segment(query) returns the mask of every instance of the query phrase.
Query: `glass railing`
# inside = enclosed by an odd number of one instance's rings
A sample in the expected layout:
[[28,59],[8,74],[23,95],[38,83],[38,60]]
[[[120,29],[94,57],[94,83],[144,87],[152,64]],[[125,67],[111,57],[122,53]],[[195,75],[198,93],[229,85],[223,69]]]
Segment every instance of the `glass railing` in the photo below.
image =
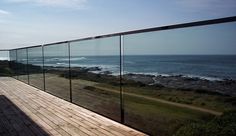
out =
[[29,75],[28,77],[28,59],[27,55],[28,57],[27,49],[21,49],[17,50],[17,69],[18,79],[23,82],[28,83],[29,80],[28,79]]
[[91,40],[87,40],[75,42],[70,42],[70,52],[71,56],[70,61],[71,66],[72,98],[72,102],[87,108],[91,110],[99,113],[105,116],[107,116],[117,121],[121,121],[120,114],[120,78],[119,74],[120,66],[120,51],[119,36],[113,36],[115,37],[102,38]]
[[45,84],[45,91],[64,99],[70,101],[70,81],[68,77],[65,76],[69,73],[69,50],[68,45],[67,43],[63,43],[61,44],[54,44],[46,46],[43,47],[44,53],[44,64]]
[[[165,136],[172,135],[196,134],[219,133],[226,134],[230,133],[236,123],[234,118],[236,107],[236,33],[236,17],[220,19],[183,24],[135,31],[102,36],[95,37],[25,48],[10,50],[10,65],[11,75],[19,80],[41,89],[49,93],[122,123],[151,135]],[[229,120],[222,125],[216,124],[225,118]]]
[[[130,125],[136,128],[142,129],[154,135],[173,135],[182,126],[189,122],[207,121],[212,119],[211,115],[216,115],[208,112],[203,112],[204,109],[216,111],[216,114],[231,109],[235,109],[235,105],[231,102],[227,103],[228,95],[232,97],[235,89],[236,69],[236,42],[235,38],[236,30],[236,22],[231,23],[193,27],[143,33],[128,35],[124,35],[124,80],[126,84],[123,85],[124,97],[125,124]],[[227,79],[234,79],[233,83]],[[230,85],[222,85],[228,82]],[[198,110],[193,110],[197,108],[201,108]],[[227,89],[224,87],[230,87]]]
[[43,53],[42,49],[43,50],[42,46],[39,46],[30,48],[26,49],[28,50],[28,68],[29,80],[29,84],[38,88],[42,90],[44,90],[45,85],[44,84],[44,79],[43,62]]
[[9,51],[7,50],[0,50],[0,77],[3,76],[7,76],[12,75],[11,71],[9,67],[10,63],[9,65],[9,59],[10,59],[9,55]]

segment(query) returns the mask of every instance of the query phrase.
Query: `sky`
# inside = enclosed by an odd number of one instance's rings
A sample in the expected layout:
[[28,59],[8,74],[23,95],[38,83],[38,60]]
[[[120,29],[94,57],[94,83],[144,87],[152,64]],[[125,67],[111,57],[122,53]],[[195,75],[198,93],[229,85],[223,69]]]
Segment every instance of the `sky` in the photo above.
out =
[[188,22],[232,16],[236,16],[236,0],[0,0],[0,49],[11,49],[21,47],[45,44],[48,43],[81,38],[99,35],[147,28]]

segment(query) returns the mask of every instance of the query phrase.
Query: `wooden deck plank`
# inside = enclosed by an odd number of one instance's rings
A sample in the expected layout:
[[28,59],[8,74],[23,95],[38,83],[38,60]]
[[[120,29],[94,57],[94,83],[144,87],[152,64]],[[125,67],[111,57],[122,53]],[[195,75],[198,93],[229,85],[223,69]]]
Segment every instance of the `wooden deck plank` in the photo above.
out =
[[[91,122],[96,124],[94,125],[99,125],[100,127],[100,128],[107,129],[107,128],[112,131],[110,131],[109,130],[109,135],[118,135],[116,136],[124,135],[120,133],[125,133],[127,132],[122,130],[126,129],[129,133],[127,134],[133,133],[133,131],[136,136],[136,132],[129,128],[122,125],[122,127],[119,123],[111,121],[113,125],[112,125],[109,123],[105,123],[103,122],[107,120],[104,120],[105,117],[98,115],[95,113],[89,111],[83,108],[77,107],[76,105],[69,103],[63,103],[63,105],[60,105],[61,109],[64,108],[69,111],[71,111],[67,113],[71,113],[75,112],[78,116],[78,112],[81,116],[79,117],[85,117],[86,122]],[[62,99],[57,99],[51,102],[52,103],[56,103],[57,107],[60,103],[61,104]],[[116,131],[113,131],[114,130],[109,128],[111,127],[115,127],[114,128]],[[76,106],[73,108],[71,108],[71,106]],[[118,131],[121,128],[122,131]],[[106,128],[103,127],[106,126]],[[77,116],[72,116],[75,117]],[[102,122],[103,124],[100,123]],[[48,99],[50,99],[49,97]],[[82,109],[82,113],[81,111]],[[98,129],[100,130],[102,129]],[[45,95],[44,96],[45,98]]]
[[[0,77],[0,95],[5,97],[11,101],[11,102],[19,108],[12,107],[14,108],[5,112],[0,110],[0,118],[3,118],[0,120],[1,126],[7,123],[9,124],[9,120],[3,119],[6,117],[10,119],[13,124],[14,128],[6,131],[4,127],[1,127],[0,134],[9,135],[49,135],[62,136],[66,135],[91,136],[131,136],[144,136],[145,134],[116,122],[95,113],[81,107],[68,102],[64,100],[51,95],[38,89],[25,84],[12,78],[8,77]],[[20,118],[24,119],[21,123],[19,119]],[[6,108],[10,106],[10,105],[3,107]],[[39,127],[43,130],[38,130]],[[32,124],[33,121],[36,124]],[[21,111],[17,110],[20,109]]]
[[[34,111],[32,112],[36,113],[37,113],[37,112],[42,114],[43,116],[48,118],[49,120],[55,124],[56,124],[57,130],[59,129],[60,133],[64,136],[69,135],[75,135],[77,134],[82,136],[84,135],[88,136],[82,132],[77,130],[78,129],[67,122],[63,121],[64,120],[60,118],[59,119],[58,114],[54,114],[53,112],[47,111],[49,110],[44,108],[39,104],[33,102],[35,101],[32,101],[31,100],[30,105],[33,109]],[[25,100],[26,98],[27,100],[26,95],[22,95],[24,96],[18,96],[22,99],[19,100],[24,100],[19,103],[29,103]],[[20,89],[20,86],[17,86],[18,89]],[[67,128],[70,127],[71,129]],[[20,90],[23,91],[25,90]],[[15,93],[17,93],[16,91]],[[33,98],[31,99],[33,100]],[[62,129],[64,130],[61,130]]]
[[[40,113],[35,109],[33,108],[38,108],[34,106],[34,103],[30,102],[30,103],[28,102],[24,99],[16,99],[18,98],[12,100],[15,101],[17,105],[18,106],[22,108],[26,107],[25,108],[25,111],[23,112],[29,113],[27,115],[29,116],[33,119],[35,119],[35,117],[31,117],[33,115],[36,115],[40,117],[40,119],[41,119],[45,122],[49,124],[49,125],[53,127],[53,129],[58,131],[61,135],[65,136],[69,136],[69,134],[65,131],[58,127],[58,125],[53,123],[52,121],[48,120],[48,116],[45,116]],[[10,92],[12,93],[8,95],[10,95],[9,97],[13,96],[15,94],[11,94],[14,92]],[[27,112],[26,108],[27,109],[29,109],[29,112]],[[4,92],[7,93],[11,93],[9,92]],[[39,124],[40,126],[40,122],[38,122]],[[34,121],[36,122],[39,120]],[[41,126],[45,127],[44,125]],[[46,130],[48,130],[47,128]],[[24,100],[26,101],[23,101]]]
[[[110,129],[110,123],[104,123],[104,121],[106,120],[102,119],[106,117],[103,117],[87,110],[83,108],[80,108],[79,111],[76,112],[76,114],[81,114],[87,118],[84,119],[88,119],[85,121],[96,122],[95,124],[100,126],[100,128],[104,129],[109,130],[109,134],[106,133],[106,135],[114,135],[118,136],[123,135],[126,133],[126,135],[130,135],[130,133],[134,132],[129,129],[129,133],[127,133],[124,131],[123,130],[128,127],[121,126],[122,130],[123,131],[119,131],[120,127],[119,123],[114,122],[111,123],[115,124],[114,123],[116,124],[111,126],[117,131],[113,131],[113,129]],[[63,103],[63,105],[60,105],[61,109],[64,107],[67,107],[66,110],[70,110],[71,113],[75,112],[75,108],[77,108],[79,107],[75,105],[68,102],[67,103]],[[55,102],[57,106],[63,102],[60,102],[65,100],[60,99],[56,99],[53,101],[50,102],[53,103]],[[30,90],[26,87],[28,86],[20,86],[21,90]],[[44,96],[43,94],[44,99],[47,95],[49,97],[45,99],[50,99],[51,95],[48,95],[47,92]],[[41,96],[38,96],[33,99],[36,99],[40,97]],[[76,107],[74,108],[70,108],[71,106],[75,106]],[[100,122],[97,122],[97,120],[100,120]],[[102,129],[98,129],[99,132]],[[29,94],[32,94],[30,91]],[[83,112],[80,111],[83,110]],[[105,125],[106,127],[106,128],[104,127]],[[20,84],[22,84],[21,82]],[[43,91],[42,93],[44,93]],[[102,124],[103,122],[103,126]],[[105,132],[104,130],[103,132]],[[114,127],[115,126],[117,127]]]
[[[59,111],[63,108],[58,108],[55,106],[54,105],[51,109],[50,107],[52,106],[51,103],[45,103],[45,101],[41,100],[40,97],[36,96],[38,97],[33,98],[32,96],[33,100],[34,101],[39,105],[51,112],[54,113],[59,113],[56,115],[77,127],[81,129],[79,130],[81,130],[88,135],[96,135],[100,134],[101,135],[105,135],[103,134],[98,131],[93,131],[93,129],[94,128],[89,127],[88,124],[86,127],[86,124],[80,123],[80,121],[78,122],[77,120],[77,123],[70,119],[71,117],[67,115],[70,115],[69,112],[68,112],[64,110],[65,111]],[[67,114],[63,113],[66,112],[67,112]],[[60,124],[62,123],[58,123],[56,124]],[[88,129],[84,129],[85,128],[86,128]],[[89,129],[90,129],[90,130],[86,130]],[[91,128],[92,129],[92,131],[91,131]],[[91,132],[92,132],[93,132],[92,134]],[[56,109],[58,110],[55,110]]]
[[36,113],[34,114],[28,114],[36,123],[37,121],[39,125],[42,125],[40,126],[47,128],[44,130],[48,130],[46,131],[53,134],[54,135],[58,135],[58,136],[61,134],[56,131],[54,130],[56,129],[50,126],[52,122],[49,121],[48,123],[47,120],[45,121],[46,118],[43,116],[38,115],[41,113],[38,113],[28,106],[27,107],[29,108],[27,108],[24,106],[22,101],[19,101],[21,108],[25,110],[23,111],[26,111],[26,113],[30,113],[31,111],[35,111],[32,113]]

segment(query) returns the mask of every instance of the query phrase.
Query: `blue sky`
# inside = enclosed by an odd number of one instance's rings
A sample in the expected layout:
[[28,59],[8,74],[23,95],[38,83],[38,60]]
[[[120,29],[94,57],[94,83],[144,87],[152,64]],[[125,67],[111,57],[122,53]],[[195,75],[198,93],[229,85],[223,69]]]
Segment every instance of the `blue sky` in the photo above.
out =
[[0,48],[11,48],[35,45],[59,41],[81,38],[85,37],[124,31],[153,27],[178,23],[182,23],[200,20],[217,18],[231,16],[236,16],[236,0],[122,0],[124,1],[118,0],[0,0]]

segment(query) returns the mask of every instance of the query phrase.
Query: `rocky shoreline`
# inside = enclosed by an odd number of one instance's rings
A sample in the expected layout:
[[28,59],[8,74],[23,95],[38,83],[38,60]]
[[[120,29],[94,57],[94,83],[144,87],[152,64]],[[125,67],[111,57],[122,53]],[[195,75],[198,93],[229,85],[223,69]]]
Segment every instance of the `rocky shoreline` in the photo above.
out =
[[172,76],[162,76],[160,75],[156,76],[152,75],[136,74],[127,74],[123,76],[125,79],[134,80],[134,81],[143,83],[147,85],[156,86],[160,86],[182,90],[194,90],[200,93],[220,94],[223,95],[236,96],[236,82],[235,80],[231,80],[225,79],[220,81],[214,80],[216,81],[205,80],[207,79],[202,79],[195,77],[196,78],[190,77],[186,77],[182,75]]
[[[168,76],[159,75],[155,76],[155,75],[135,74],[127,74],[123,75],[123,78],[127,80],[132,80],[146,85],[155,86],[155,85],[170,88],[185,90],[194,90],[200,93],[204,93],[206,91],[208,92],[206,93],[217,94],[232,96],[236,96],[236,81],[234,80],[229,79],[219,80],[211,80],[203,79],[196,77],[187,77],[182,75]],[[80,73],[81,71],[85,72],[89,72],[101,75],[107,75],[111,76],[112,73],[109,71],[102,71],[102,69],[98,67],[92,67],[88,68],[83,67],[79,68],[73,68],[73,70],[78,69],[76,70],[80,69]]]
[[[189,91],[193,90],[199,93],[203,93],[214,94],[230,96],[236,96],[236,81],[234,80],[227,79],[221,80],[211,80],[203,79],[195,77],[187,77],[182,75],[168,76],[156,75],[158,76],[152,75],[139,74],[135,74],[129,73],[131,74],[124,74],[123,77],[125,83],[130,82],[128,81],[134,82],[137,84],[148,86],[153,86],[171,88],[179,90]],[[109,71],[102,71],[102,69],[98,67],[88,67],[90,68],[82,67],[74,67],[72,68],[71,69],[72,73],[71,71],[72,78],[80,78],[80,74],[84,77],[89,76],[87,77],[100,78],[97,80],[105,80],[109,79],[111,81],[113,80],[112,77],[114,78],[114,82],[117,82],[117,78],[119,78],[119,75],[114,75]],[[55,68],[50,67],[52,68],[47,68],[49,69],[58,71],[62,70],[63,71],[66,69],[64,68],[53,67]],[[64,77],[66,77],[65,74]]]

